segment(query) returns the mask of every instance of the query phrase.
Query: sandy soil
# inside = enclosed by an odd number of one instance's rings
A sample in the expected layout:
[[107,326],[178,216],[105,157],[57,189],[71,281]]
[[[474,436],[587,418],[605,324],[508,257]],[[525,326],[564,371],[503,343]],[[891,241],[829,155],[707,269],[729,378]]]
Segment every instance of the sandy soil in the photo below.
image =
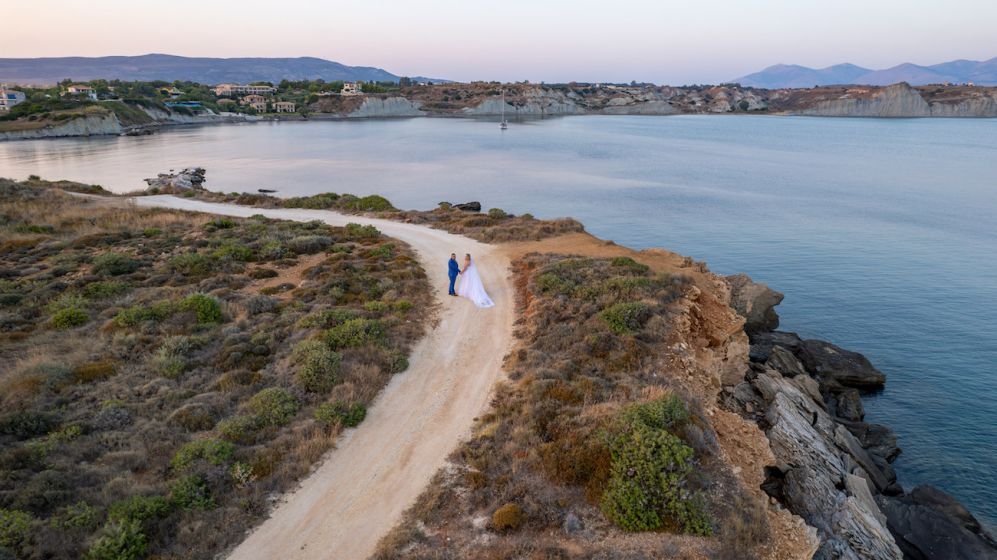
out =
[[[412,504],[461,439],[468,435],[475,417],[486,408],[492,387],[501,375],[503,357],[511,346],[515,299],[507,256],[494,247],[460,236],[421,226],[315,210],[253,208],[203,202],[169,196],[135,197],[136,205],[164,207],[242,217],[260,214],[273,218],[304,221],[317,220],[340,226],[350,222],[374,225],[385,234],[408,243],[415,250],[441,300],[439,320],[414,349],[407,372],[395,376],[369,409],[367,418],[358,428],[344,432],[334,449],[298,489],[283,498],[266,521],[256,528],[228,557],[234,560],[263,559],[365,559],[373,552],[378,541],[396,524],[404,510]],[[451,252],[473,254],[496,308],[478,309],[465,299],[446,296],[446,262]]]

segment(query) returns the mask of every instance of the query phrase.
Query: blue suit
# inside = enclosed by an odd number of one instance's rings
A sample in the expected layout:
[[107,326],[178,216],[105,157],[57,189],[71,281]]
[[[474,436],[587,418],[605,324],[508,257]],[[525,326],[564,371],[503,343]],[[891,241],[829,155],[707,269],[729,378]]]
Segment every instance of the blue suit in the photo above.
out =
[[458,263],[455,259],[451,258],[448,263],[449,271],[449,277],[450,281],[449,286],[449,295],[456,295],[455,290],[455,282],[458,275],[460,271]]

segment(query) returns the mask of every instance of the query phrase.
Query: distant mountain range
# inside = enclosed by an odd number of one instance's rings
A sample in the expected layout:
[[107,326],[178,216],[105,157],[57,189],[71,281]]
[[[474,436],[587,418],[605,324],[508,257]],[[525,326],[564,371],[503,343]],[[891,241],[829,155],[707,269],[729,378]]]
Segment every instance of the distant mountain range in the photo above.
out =
[[914,85],[949,82],[956,83],[972,82],[977,85],[997,86],[997,57],[986,61],[959,60],[928,66],[906,63],[882,70],[873,70],[846,63],[819,69],[796,65],[777,64],[761,71],[731,80],[745,86],[765,88],[806,88],[817,86],[844,84],[883,85],[905,82]]
[[[140,56],[30,58],[0,58],[0,82],[27,84],[53,84],[64,79],[83,80],[97,79],[191,81],[207,84],[232,83],[247,83],[255,81],[270,81],[314,79],[356,81],[398,81],[398,76],[379,68],[348,66],[335,62],[313,57],[285,58],[194,58],[160,54],[149,54]],[[421,77],[412,77],[417,81],[445,82],[445,81]]]

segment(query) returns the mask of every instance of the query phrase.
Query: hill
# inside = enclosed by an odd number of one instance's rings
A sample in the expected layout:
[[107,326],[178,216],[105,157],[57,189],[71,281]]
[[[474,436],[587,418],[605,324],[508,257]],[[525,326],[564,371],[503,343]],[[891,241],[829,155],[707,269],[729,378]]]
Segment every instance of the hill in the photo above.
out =
[[[244,83],[259,81],[279,82],[284,79],[290,80],[323,79],[327,81],[398,81],[399,77],[383,69],[371,67],[349,66],[315,57],[281,58],[195,58],[161,54],[149,54],[138,56],[28,58],[0,58],[0,81],[27,84],[52,84],[67,78],[78,80],[98,79],[188,81],[210,84],[233,82]],[[416,77],[420,81],[428,81],[428,78]]]
[[779,88],[792,88],[847,84],[876,85],[888,85],[900,82],[906,82],[912,85],[922,85],[948,82],[959,83],[972,82],[977,85],[997,85],[997,57],[986,61],[957,60],[929,66],[923,66],[910,63],[904,63],[887,69],[873,70],[846,63],[819,69],[796,65],[777,64],[761,71],[731,80],[746,86],[774,89]]

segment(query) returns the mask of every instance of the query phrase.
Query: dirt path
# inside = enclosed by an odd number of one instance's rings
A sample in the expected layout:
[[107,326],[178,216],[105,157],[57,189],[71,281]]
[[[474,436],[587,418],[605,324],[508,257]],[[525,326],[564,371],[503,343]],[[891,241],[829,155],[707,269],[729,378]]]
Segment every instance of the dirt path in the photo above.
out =
[[[408,243],[415,251],[441,301],[440,321],[414,349],[408,370],[394,377],[372,405],[364,422],[357,429],[344,431],[334,449],[300,487],[285,497],[268,519],[255,529],[228,557],[233,560],[278,558],[282,560],[311,559],[360,560],[369,557],[378,542],[398,521],[403,511],[413,503],[448,455],[469,432],[474,418],[487,406],[492,386],[499,379],[504,355],[511,348],[514,313],[514,290],[508,274],[510,260],[494,247],[429,227],[338,214],[330,211],[289,209],[262,209],[204,202],[170,196],[135,197],[138,206],[155,206],[243,217],[259,214],[272,218],[303,221],[318,220],[338,227],[351,222],[374,225],[385,234]],[[473,254],[496,307],[482,311],[465,299],[446,297],[446,262],[451,252]]]

